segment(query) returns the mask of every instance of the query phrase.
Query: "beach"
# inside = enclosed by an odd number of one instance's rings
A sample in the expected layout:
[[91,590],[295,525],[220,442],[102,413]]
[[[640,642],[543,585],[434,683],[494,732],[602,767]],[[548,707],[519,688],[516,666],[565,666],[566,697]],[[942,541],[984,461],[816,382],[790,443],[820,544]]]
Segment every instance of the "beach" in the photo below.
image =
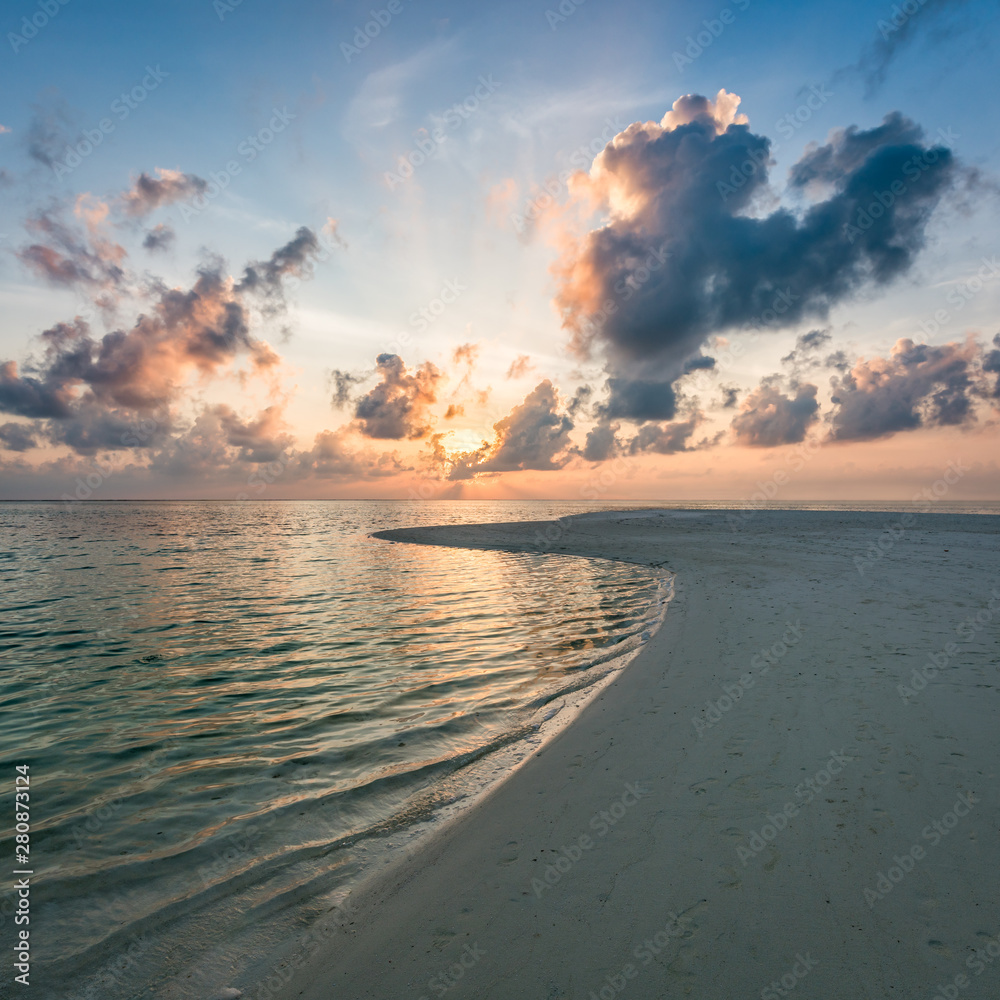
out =
[[390,541],[620,559],[673,571],[675,592],[662,625],[627,667],[560,733],[485,797],[352,894],[344,917],[313,933],[310,947],[289,960],[287,996],[315,1000],[372,997],[718,998],[786,996],[845,998],[989,996],[1000,990],[1000,914],[995,888],[1000,851],[996,740],[999,711],[997,620],[1000,616],[1000,520],[986,516],[928,513],[703,510],[590,514],[554,522],[413,528],[379,533]]

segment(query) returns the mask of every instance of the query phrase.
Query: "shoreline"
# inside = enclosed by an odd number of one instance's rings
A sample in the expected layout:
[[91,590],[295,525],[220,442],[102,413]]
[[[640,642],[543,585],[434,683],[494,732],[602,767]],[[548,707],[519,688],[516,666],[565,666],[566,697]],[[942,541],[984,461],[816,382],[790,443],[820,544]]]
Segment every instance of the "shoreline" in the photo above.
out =
[[903,701],[895,688],[955,634],[955,625],[987,605],[996,574],[1000,524],[987,515],[921,515],[883,559],[863,573],[854,563],[882,528],[886,513],[762,511],[736,533],[728,529],[722,512],[672,510],[512,524],[395,530],[378,534],[399,541],[538,552],[531,539],[541,524],[559,526],[549,551],[666,565],[678,576],[665,621],[634,658],[550,743],[463,814],[379,875],[355,908],[356,914],[297,972],[285,995],[292,997],[477,996],[628,997],[758,995],[805,981],[808,994],[835,998],[921,995],[972,971],[965,959],[1000,933],[1000,914],[990,889],[999,857],[994,831],[998,797],[991,733],[997,728],[996,625],[977,630],[913,699]]

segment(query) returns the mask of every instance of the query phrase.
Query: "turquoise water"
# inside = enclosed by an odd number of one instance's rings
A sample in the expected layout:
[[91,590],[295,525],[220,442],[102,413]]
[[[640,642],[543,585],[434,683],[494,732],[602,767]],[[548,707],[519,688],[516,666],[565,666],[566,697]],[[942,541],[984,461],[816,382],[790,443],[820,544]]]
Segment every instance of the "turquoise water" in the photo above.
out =
[[[418,831],[481,787],[499,750],[515,746],[570,693],[604,676],[657,622],[663,581],[642,568],[603,561],[392,544],[367,537],[373,530],[418,524],[542,519],[599,507],[574,503],[352,502],[9,504],[0,507],[0,705],[4,775],[21,762],[31,765],[33,986],[35,996],[211,998],[223,987],[239,987],[246,997],[279,995],[265,985],[298,935]],[[3,940],[13,940],[11,892],[0,898]],[[10,815],[3,818],[3,849],[12,857]]]

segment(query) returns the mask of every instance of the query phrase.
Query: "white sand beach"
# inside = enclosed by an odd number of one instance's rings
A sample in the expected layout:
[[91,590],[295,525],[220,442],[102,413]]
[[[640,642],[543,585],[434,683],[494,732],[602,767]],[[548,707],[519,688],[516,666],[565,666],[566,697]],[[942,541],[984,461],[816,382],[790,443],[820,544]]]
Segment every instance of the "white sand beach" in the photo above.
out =
[[554,740],[486,797],[355,893],[353,920],[335,930],[298,970],[286,996],[315,1000],[335,998],[656,998],[690,996],[703,1000],[789,996],[836,999],[1000,996],[1000,796],[998,790],[1000,563],[1000,519],[981,516],[761,511],[731,526],[724,511],[587,516],[549,523],[415,529],[388,533],[396,541],[579,554],[664,566],[676,574],[676,592],[663,625],[628,667]]

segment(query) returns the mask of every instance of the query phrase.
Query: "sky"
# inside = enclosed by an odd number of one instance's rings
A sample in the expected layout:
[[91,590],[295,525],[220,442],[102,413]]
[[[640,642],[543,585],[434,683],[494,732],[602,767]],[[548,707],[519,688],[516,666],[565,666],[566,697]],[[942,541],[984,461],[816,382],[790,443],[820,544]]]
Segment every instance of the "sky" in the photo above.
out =
[[140,5],[83,0],[16,0],[0,17],[0,499],[539,498],[654,501],[909,501],[926,489],[950,500],[1000,500],[1000,176],[1000,114],[994,99],[1000,8],[991,0],[878,2],[513,2],[181,0]]

